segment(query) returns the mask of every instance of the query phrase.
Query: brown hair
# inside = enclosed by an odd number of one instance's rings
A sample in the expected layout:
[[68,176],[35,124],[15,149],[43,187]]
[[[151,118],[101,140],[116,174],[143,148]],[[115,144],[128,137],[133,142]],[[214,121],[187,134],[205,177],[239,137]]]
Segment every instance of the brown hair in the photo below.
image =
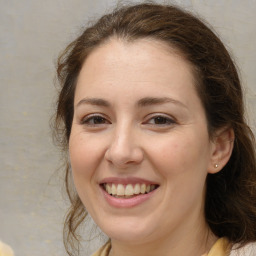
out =
[[[59,94],[55,123],[55,130],[63,149],[67,150],[72,123],[74,94],[77,78],[84,62],[88,55],[101,44],[114,37],[129,41],[147,37],[163,41],[180,52],[191,64],[194,69],[197,82],[196,87],[206,112],[210,136],[214,136],[216,129],[227,126],[233,128],[235,136],[233,153],[227,165],[218,173],[207,177],[207,186],[205,208],[205,217],[213,233],[219,237],[227,237],[231,242],[244,244],[256,240],[256,176],[255,143],[253,134],[244,119],[244,113],[243,94],[236,68],[227,50],[217,36],[201,21],[196,17],[178,7],[148,3],[122,7],[115,10],[111,13],[104,16],[94,24],[86,29],[80,36],[67,47],[58,60],[57,74],[61,85],[61,90]],[[74,242],[79,242],[79,237],[76,233],[78,227],[83,221],[87,214],[77,194],[71,184],[70,168],[67,164],[66,173],[66,186],[71,205],[65,224],[64,233],[65,246],[69,254],[73,256]]]

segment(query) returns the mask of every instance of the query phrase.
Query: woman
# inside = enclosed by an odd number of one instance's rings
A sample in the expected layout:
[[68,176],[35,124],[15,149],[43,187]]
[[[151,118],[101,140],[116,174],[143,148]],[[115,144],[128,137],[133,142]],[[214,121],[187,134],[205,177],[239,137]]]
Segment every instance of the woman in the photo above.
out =
[[196,17],[176,7],[166,5],[148,4],[140,4],[121,8],[108,15],[103,16],[99,21],[87,29],[72,43],[66,49],[59,59],[57,73],[61,85],[56,116],[56,132],[64,150],[67,154],[66,185],[71,204],[65,225],[64,233],[65,245],[70,256],[80,253],[74,242],[79,242],[77,228],[82,223],[88,212],[97,224],[109,237],[111,241],[93,255],[125,256],[130,255],[148,255],[219,256],[241,251],[245,245],[256,240],[256,186],[255,147],[253,134],[245,122],[242,90],[236,68],[224,46],[215,34]]

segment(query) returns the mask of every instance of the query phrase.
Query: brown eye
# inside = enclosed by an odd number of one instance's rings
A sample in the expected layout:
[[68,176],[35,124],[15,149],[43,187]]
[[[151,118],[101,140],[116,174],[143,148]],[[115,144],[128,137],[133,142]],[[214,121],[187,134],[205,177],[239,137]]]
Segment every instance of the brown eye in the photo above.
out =
[[172,119],[168,117],[164,116],[154,116],[156,117],[152,117],[148,122],[149,124],[158,125],[170,125],[176,122]]
[[92,124],[100,124],[105,123],[105,118],[104,118],[100,116],[96,116],[92,118],[91,117],[91,121],[94,123]]
[[169,120],[167,118],[159,116],[159,117],[154,118],[155,124],[164,124],[169,123]]
[[85,118],[81,121],[82,124],[94,126],[96,125],[107,124],[109,123],[106,118],[103,117],[99,115],[95,115],[93,116],[89,116]]

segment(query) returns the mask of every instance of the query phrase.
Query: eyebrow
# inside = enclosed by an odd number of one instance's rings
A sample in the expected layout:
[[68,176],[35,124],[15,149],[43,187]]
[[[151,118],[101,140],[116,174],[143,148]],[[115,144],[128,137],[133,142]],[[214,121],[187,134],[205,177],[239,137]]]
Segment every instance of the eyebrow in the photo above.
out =
[[179,105],[183,107],[187,108],[186,105],[179,101],[168,97],[159,97],[161,98],[155,97],[147,97],[140,99],[137,104],[138,106],[142,107],[151,105],[155,105],[167,103],[171,103]]
[[111,104],[107,101],[103,99],[99,98],[85,98],[81,100],[77,103],[76,107],[80,106],[81,105],[86,104],[98,106],[109,107],[110,105]]
[[[179,105],[185,108],[187,108],[183,103],[177,100],[167,97],[146,97],[141,99],[137,102],[137,106],[140,107],[144,107],[152,105],[158,105],[166,103],[171,103]],[[81,105],[86,104],[93,105],[97,106],[110,107],[111,104],[108,101],[101,98],[84,98],[77,103],[76,107],[78,107]]]

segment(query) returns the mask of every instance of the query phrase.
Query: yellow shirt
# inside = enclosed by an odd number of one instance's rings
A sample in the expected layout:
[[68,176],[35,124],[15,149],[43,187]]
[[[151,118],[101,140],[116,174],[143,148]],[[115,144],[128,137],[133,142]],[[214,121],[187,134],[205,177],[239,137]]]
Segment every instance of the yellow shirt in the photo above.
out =
[[219,238],[213,246],[207,255],[208,256],[228,256],[230,253],[231,247],[229,241],[225,238]]
[[[226,238],[221,238],[219,239],[218,239],[211,249],[207,255],[208,256],[228,256],[230,252],[230,244]],[[107,243],[100,249],[91,256],[108,256],[109,252],[111,248],[111,244],[109,243]]]

